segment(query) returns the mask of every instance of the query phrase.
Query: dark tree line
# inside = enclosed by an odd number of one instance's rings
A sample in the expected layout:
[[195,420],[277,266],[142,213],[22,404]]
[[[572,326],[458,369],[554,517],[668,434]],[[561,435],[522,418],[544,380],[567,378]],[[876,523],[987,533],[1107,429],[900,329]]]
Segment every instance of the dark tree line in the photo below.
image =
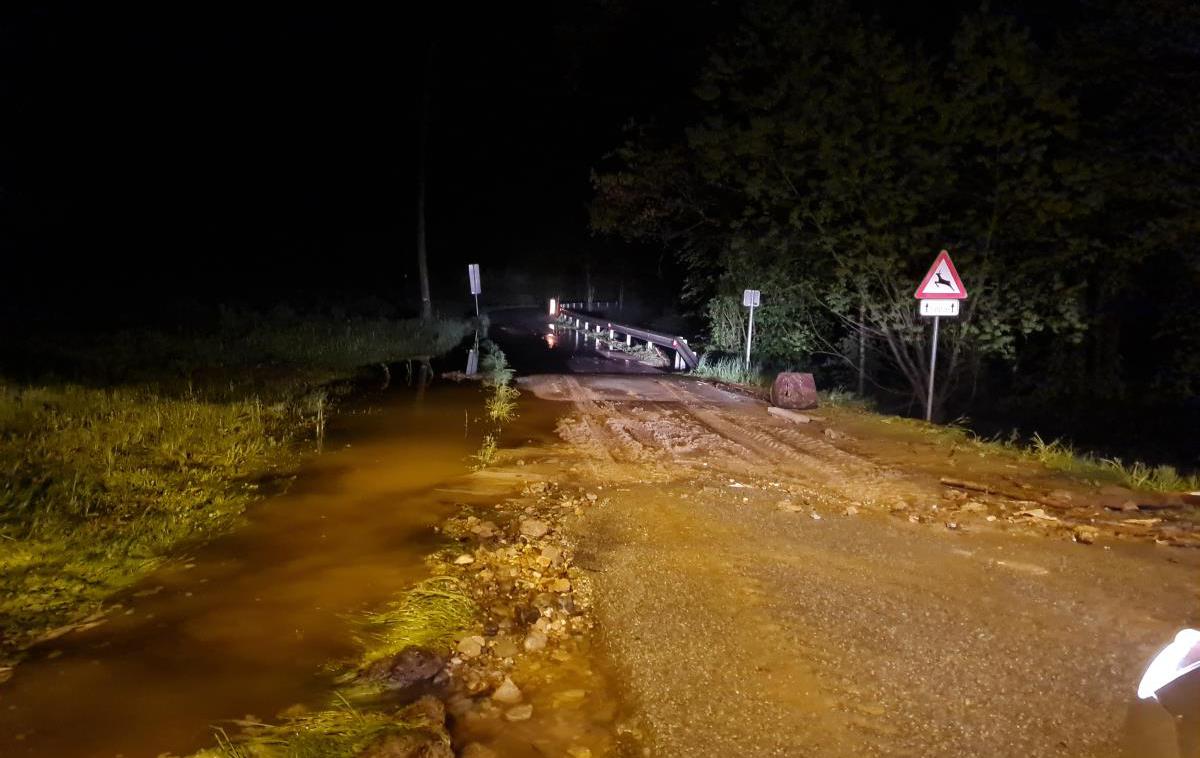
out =
[[928,380],[928,323],[918,317],[912,291],[940,248],[949,248],[971,294],[961,318],[943,324],[936,404],[942,414],[970,411],[986,399],[1017,398],[1027,404],[1094,399],[1117,400],[1146,392],[1176,403],[1200,394],[1200,228],[1200,8],[1185,0],[1075,2],[1055,19],[1056,29],[1029,30],[1013,14],[988,7],[963,15],[950,41],[913,40],[845,3],[761,0],[747,4],[741,23],[713,48],[694,90],[694,105],[683,128],[649,120],[635,125],[594,176],[593,230],[665,246],[686,271],[685,301],[704,318],[712,345],[735,351],[744,337],[743,287],[762,289],[765,305],[756,316],[756,353],[774,364],[842,366],[845,378],[885,397],[922,399]]

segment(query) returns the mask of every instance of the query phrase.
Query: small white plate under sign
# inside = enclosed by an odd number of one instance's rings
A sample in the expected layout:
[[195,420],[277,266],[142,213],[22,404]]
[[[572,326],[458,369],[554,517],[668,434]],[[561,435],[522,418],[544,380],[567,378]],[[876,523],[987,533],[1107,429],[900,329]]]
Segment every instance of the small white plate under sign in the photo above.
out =
[[920,300],[920,315],[923,316],[953,317],[959,314],[960,300]]
[[748,307],[759,307],[761,303],[761,298],[760,291],[751,289],[745,289],[743,295],[743,306]]

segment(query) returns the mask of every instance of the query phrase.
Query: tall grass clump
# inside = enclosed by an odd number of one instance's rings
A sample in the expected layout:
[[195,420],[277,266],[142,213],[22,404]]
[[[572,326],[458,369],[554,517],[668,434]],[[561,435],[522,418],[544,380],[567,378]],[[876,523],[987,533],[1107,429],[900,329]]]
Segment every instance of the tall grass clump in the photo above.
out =
[[694,376],[734,384],[757,386],[763,386],[768,382],[760,364],[752,363],[748,368],[744,361],[735,356],[714,356],[709,351],[702,355],[696,368],[691,372]]
[[493,462],[497,454],[500,435],[503,425],[516,418],[517,400],[521,393],[512,385],[515,374],[502,350],[493,341],[485,340],[481,344],[480,368],[483,379],[483,385],[489,394],[485,402],[485,413],[493,425],[494,431],[484,436],[479,449],[473,456],[476,468],[485,468]]
[[474,603],[457,579],[445,575],[424,580],[405,593],[401,599],[367,616],[369,639],[363,661],[364,667],[376,660],[392,656],[411,646],[422,647],[437,650],[450,648],[456,635],[460,634],[471,622],[476,612]]
[[1152,466],[1136,460],[1128,465],[1118,458],[1099,458],[1089,453],[1078,451],[1068,443],[1059,439],[1047,441],[1035,432],[1025,452],[1051,469],[1115,479],[1130,488],[1166,492],[1193,491],[1200,490],[1200,475],[1182,475],[1175,467],[1168,465]]

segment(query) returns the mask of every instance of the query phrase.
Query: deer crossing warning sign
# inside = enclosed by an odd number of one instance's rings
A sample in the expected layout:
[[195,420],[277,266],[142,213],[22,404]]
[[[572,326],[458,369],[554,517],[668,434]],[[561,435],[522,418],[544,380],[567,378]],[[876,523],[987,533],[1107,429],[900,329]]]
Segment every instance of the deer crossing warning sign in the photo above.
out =
[[949,255],[946,250],[942,250],[937,257],[916,291],[915,298],[919,300],[957,300],[966,299],[968,295]]

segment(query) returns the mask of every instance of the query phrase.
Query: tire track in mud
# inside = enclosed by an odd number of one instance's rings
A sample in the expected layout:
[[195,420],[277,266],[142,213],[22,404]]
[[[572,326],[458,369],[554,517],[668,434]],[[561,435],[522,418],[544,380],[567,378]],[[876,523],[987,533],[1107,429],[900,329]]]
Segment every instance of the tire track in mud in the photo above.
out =
[[[789,431],[770,426],[754,428],[729,419],[720,410],[701,405],[704,401],[666,382],[659,381],[660,385],[678,399],[681,407],[703,425],[725,438],[754,453],[764,461],[769,472],[776,475],[795,476],[798,465],[807,477],[821,480],[821,484],[841,492],[844,488],[843,483],[849,478],[858,479],[875,467],[867,462],[830,445],[806,438],[794,431],[790,440],[781,439],[779,432]],[[852,461],[853,467],[844,464]]]
[[[654,464],[658,458],[638,437],[626,428],[615,408],[605,406],[595,398],[589,389],[572,376],[561,376],[566,397],[574,404],[578,411],[573,418],[560,422],[559,431],[573,443],[581,444],[602,454],[608,463],[619,464]],[[582,427],[582,435],[574,434],[570,427],[572,420]]]

